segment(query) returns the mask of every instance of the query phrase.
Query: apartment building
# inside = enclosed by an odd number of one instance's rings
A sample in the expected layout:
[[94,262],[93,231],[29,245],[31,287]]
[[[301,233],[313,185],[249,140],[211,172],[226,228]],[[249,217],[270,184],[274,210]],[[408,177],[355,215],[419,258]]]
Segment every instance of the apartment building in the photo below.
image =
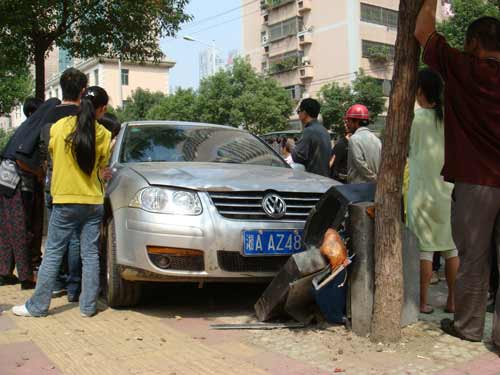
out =
[[110,105],[114,107],[121,107],[125,105],[134,91],[139,88],[155,92],[158,91],[168,95],[169,91],[169,72],[171,68],[175,66],[175,62],[166,59],[156,63],[149,62],[143,63],[98,57],[87,59],[72,59],[68,57],[64,50],[59,50],[59,68],[57,73],[47,77],[45,85],[45,94],[46,98],[55,97],[62,98],[62,92],[59,84],[60,74],[67,68],[72,66],[80,70],[87,75],[89,86],[96,85],[103,87],[107,92],[110,98]]
[[[114,107],[121,107],[126,105],[133,91],[139,88],[156,92],[169,93],[169,83],[170,69],[175,66],[175,62],[166,59],[158,63],[138,63],[100,57],[88,59],[71,58],[65,50],[55,47],[48,55],[45,62],[45,98],[57,97],[62,100],[62,91],[59,84],[60,74],[69,67],[74,67],[85,73],[88,78],[89,85],[99,85],[106,90],[110,98],[109,104]],[[21,105],[14,107],[9,116],[0,116],[0,127],[6,130],[18,127],[25,119]]]
[[[397,31],[399,0],[262,0],[247,4],[248,0],[241,0],[246,5],[242,12],[244,53],[256,70],[274,77],[289,91],[292,98],[298,100],[304,97],[315,97],[322,86],[335,81],[342,83],[351,81],[360,68],[380,81],[384,91],[388,96],[393,72],[393,63]],[[439,6],[439,17],[443,17],[445,13],[444,5],[450,1],[442,0]]]

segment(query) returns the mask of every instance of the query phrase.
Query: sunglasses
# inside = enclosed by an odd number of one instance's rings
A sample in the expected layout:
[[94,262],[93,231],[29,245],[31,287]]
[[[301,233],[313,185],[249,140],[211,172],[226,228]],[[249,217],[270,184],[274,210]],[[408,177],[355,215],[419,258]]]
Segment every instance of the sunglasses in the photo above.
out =
[[296,111],[297,115],[301,113],[302,112],[304,111],[301,109],[299,109]]

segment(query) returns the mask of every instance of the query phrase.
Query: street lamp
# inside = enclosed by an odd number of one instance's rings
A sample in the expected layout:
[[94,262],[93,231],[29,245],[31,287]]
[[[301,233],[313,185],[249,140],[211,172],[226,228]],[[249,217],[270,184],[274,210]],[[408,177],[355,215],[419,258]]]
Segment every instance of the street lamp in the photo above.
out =
[[211,50],[211,56],[212,74],[216,74],[216,53],[217,49],[215,46],[215,42],[213,39],[211,43],[209,43],[205,42],[186,35],[187,36],[183,36],[183,39],[187,41],[193,42],[197,42],[204,45],[209,46]]

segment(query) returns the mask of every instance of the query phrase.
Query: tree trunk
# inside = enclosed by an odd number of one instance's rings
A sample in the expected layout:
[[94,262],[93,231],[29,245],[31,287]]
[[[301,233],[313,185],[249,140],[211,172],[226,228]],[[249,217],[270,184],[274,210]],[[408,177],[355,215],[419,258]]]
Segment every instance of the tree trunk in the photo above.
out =
[[375,227],[375,285],[374,308],[371,333],[371,339],[376,342],[381,341],[398,341],[401,337],[401,315],[403,304],[402,230],[401,215],[401,204],[403,173],[408,150],[410,128],[414,113],[416,78],[420,50],[414,35],[416,19],[423,0],[401,0],[399,8],[399,19],[393,79],[393,90],[391,94],[383,145],[382,158],[378,179],[375,201],[376,208]]
[[34,57],[35,69],[35,96],[43,101],[45,98],[45,56],[46,48],[42,47],[41,43],[37,43],[35,49]]

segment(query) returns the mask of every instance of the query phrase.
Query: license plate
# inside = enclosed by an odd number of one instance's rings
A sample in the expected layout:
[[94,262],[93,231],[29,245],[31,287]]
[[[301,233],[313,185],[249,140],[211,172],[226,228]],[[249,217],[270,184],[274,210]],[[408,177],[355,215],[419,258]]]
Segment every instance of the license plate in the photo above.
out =
[[302,238],[303,230],[255,230],[253,231],[243,231],[243,254],[248,256],[269,255],[288,255],[303,251]]

